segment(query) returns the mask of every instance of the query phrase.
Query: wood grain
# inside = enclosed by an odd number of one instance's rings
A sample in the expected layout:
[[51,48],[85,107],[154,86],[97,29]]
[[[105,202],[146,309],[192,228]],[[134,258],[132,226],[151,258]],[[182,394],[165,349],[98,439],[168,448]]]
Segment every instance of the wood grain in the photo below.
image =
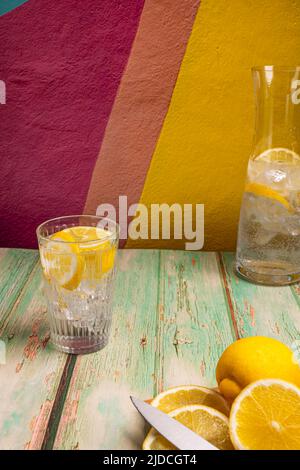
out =
[[0,449],[7,449],[135,449],[139,448],[145,435],[145,425],[129,401],[129,395],[135,395],[146,400],[169,386],[193,383],[215,386],[215,368],[218,358],[227,345],[239,337],[254,335],[274,336],[294,348],[299,347],[300,316],[300,285],[277,288],[253,285],[236,277],[233,270],[234,254],[198,253],[177,251],[123,250],[119,253],[112,331],[109,344],[103,351],[85,356],[68,356],[54,350],[50,345],[45,303],[41,289],[41,272],[37,252],[26,250],[0,250],[0,324],[1,338],[6,347],[6,362],[0,365],[1,400],[0,405]]
[[300,317],[299,304],[296,302],[294,293],[299,289],[294,286],[275,287],[256,285],[248,282],[236,276],[233,269],[234,255],[230,253],[223,253],[222,258],[224,265],[224,270],[234,312],[235,319],[238,331],[240,337],[258,335],[270,336],[279,339],[291,347],[297,339],[299,341],[300,321]]
[[[0,449],[39,449],[43,441],[49,417],[55,398],[60,379],[67,356],[57,352],[48,344],[49,336],[48,325],[45,317],[46,311],[44,299],[40,288],[41,280],[41,272],[39,264],[30,278],[14,306],[2,331],[1,340],[5,342],[6,348],[6,364],[0,366],[1,399],[0,404]],[[32,253],[24,253],[24,258],[22,264],[26,262],[30,266]]]
[[202,253],[162,251],[161,258],[159,306],[160,314],[160,320],[158,326],[158,338],[160,349],[157,359],[156,371],[158,382],[157,392],[172,386],[183,384],[200,384],[210,386],[215,386],[215,368],[219,357],[226,347],[232,342],[234,338],[229,311],[215,253]]
[[120,261],[121,271],[118,278],[116,294],[115,313],[112,336],[109,346],[102,352],[78,359],[74,372],[54,448],[99,449],[138,449],[145,434],[144,424],[130,404],[129,395],[135,394],[144,399],[151,396],[164,387],[184,383],[198,383],[215,385],[214,372],[217,359],[233,337],[223,285],[218,273],[218,268],[215,253],[158,252],[154,251],[123,252]]
[[7,249],[0,249],[0,330],[1,330],[13,306],[16,301],[36,264],[38,260],[38,252],[35,250]]
[[130,449],[139,447],[144,436],[144,424],[131,404],[129,398],[131,394],[146,398],[153,396],[155,385],[154,381],[156,341],[159,251],[150,251],[122,250],[119,255],[119,270],[116,282],[114,313],[111,336],[109,345],[100,352],[90,355],[78,357],[57,435],[54,448],[59,449]]

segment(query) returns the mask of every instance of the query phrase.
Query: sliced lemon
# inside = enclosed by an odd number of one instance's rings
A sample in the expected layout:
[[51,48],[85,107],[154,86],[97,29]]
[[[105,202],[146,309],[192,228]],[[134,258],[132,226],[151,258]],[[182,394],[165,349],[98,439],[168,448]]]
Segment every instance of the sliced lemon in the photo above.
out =
[[254,382],[245,388],[235,400],[232,407],[230,417],[230,431],[231,439],[236,449],[247,450],[300,450],[300,389],[296,386],[290,383],[276,379],[267,379]]
[[111,270],[114,264],[116,248],[109,240],[105,241],[105,239],[110,237],[112,233],[103,229],[95,227],[75,226],[57,232],[51,236],[49,242],[41,250],[41,259],[46,277],[53,278],[63,287],[70,290],[77,288],[81,280],[85,279],[94,282],[102,278],[103,274]]
[[63,231],[55,233],[51,236],[49,241],[45,246],[41,248],[41,262],[46,277],[50,280],[53,278],[60,286],[70,290],[76,289],[81,280],[84,267],[84,261],[78,250],[77,244],[72,244],[72,237],[67,233]]
[[[229,431],[229,422],[226,416],[213,408],[201,405],[188,405],[172,411],[168,415],[174,418],[204,438],[219,449],[226,450],[232,450],[233,448],[230,438]],[[176,449],[174,446],[158,433],[155,429],[151,428],[143,443],[142,450],[172,450]]]
[[276,201],[286,208],[286,209],[290,211],[292,209],[287,199],[278,192],[267,186],[262,184],[252,182],[248,182],[247,184],[246,182],[245,192],[251,193],[257,196],[263,197]]
[[79,242],[79,252],[84,255],[85,263],[85,267],[84,278],[90,281],[97,281],[102,278],[104,274],[108,272],[113,268],[116,252],[116,248],[108,238],[112,236],[112,232],[96,227],[77,226],[65,230],[69,232],[74,240]]
[[281,163],[296,164],[300,164],[300,156],[295,152],[289,149],[279,147],[277,148],[269,149],[265,151],[259,155],[254,158],[254,161],[258,161],[272,163]]
[[105,230],[101,228],[88,226],[75,226],[67,228],[62,231],[57,233],[58,236],[62,232],[69,237],[71,241],[79,243],[80,250],[88,251],[99,248],[104,243],[102,239],[108,238],[113,234],[109,231]]
[[222,395],[211,389],[196,385],[182,385],[176,387],[170,388],[156,396],[151,402],[152,405],[166,413],[168,413],[183,406],[196,404],[199,405],[203,405],[211,407],[219,411],[227,416],[229,415],[229,407]]

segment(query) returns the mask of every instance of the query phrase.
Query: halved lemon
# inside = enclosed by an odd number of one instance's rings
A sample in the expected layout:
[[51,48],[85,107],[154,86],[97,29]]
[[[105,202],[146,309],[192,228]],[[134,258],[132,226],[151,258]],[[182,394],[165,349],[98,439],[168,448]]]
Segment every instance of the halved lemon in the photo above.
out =
[[230,431],[231,439],[236,449],[247,450],[300,450],[300,389],[291,383],[276,379],[267,379],[254,382],[245,388],[236,399],[233,404],[230,415]]
[[249,182],[247,182],[245,188],[245,192],[251,193],[257,196],[264,197],[274,201],[276,201],[286,208],[288,211],[292,210],[292,209],[287,199],[278,192],[267,186],[259,183]]
[[[213,408],[201,405],[190,405],[186,406],[183,406],[167,414],[174,418],[201,436],[219,449],[226,450],[232,450],[233,448],[230,438],[229,429],[229,422],[226,416]],[[173,445],[158,433],[155,429],[151,428],[142,445],[143,450],[172,450],[176,449]]]
[[161,410],[166,413],[168,413],[183,406],[198,404],[196,405],[203,405],[211,407],[219,411],[229,417],[229,406],[221,394],[213,390],[202,386],[194,385],[181,385],[166,390],[158,395],[151,401],[151,405]]
[[259,155],[254,158],[254,161],[266,162],[271,163],[281,163],[296,164],[300,164],[300,156],[295,152],[289,149],[281,147],[276,148],[268,149],[267,150],[263,152]]

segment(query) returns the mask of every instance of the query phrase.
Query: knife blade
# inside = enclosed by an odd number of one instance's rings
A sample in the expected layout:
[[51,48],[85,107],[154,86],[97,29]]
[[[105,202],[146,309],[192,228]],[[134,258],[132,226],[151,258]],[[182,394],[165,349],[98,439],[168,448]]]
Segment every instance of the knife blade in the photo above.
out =
[[220,450],[206,440],[188,428],[178,421],[164,413],[160,410],[131,395],[130,399],[137,410],[151,426],[152,426],[163,436],[180,450]]

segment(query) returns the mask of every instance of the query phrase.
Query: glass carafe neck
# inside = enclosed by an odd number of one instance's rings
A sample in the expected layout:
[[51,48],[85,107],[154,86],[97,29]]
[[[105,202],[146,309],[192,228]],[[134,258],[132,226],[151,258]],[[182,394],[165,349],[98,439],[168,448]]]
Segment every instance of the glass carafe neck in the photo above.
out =
[[264,66],[252,68],[256,108],[256,117],[254,141],[252,159],[271,148],[286,148],[300,154],[300,67],[286,67]]

